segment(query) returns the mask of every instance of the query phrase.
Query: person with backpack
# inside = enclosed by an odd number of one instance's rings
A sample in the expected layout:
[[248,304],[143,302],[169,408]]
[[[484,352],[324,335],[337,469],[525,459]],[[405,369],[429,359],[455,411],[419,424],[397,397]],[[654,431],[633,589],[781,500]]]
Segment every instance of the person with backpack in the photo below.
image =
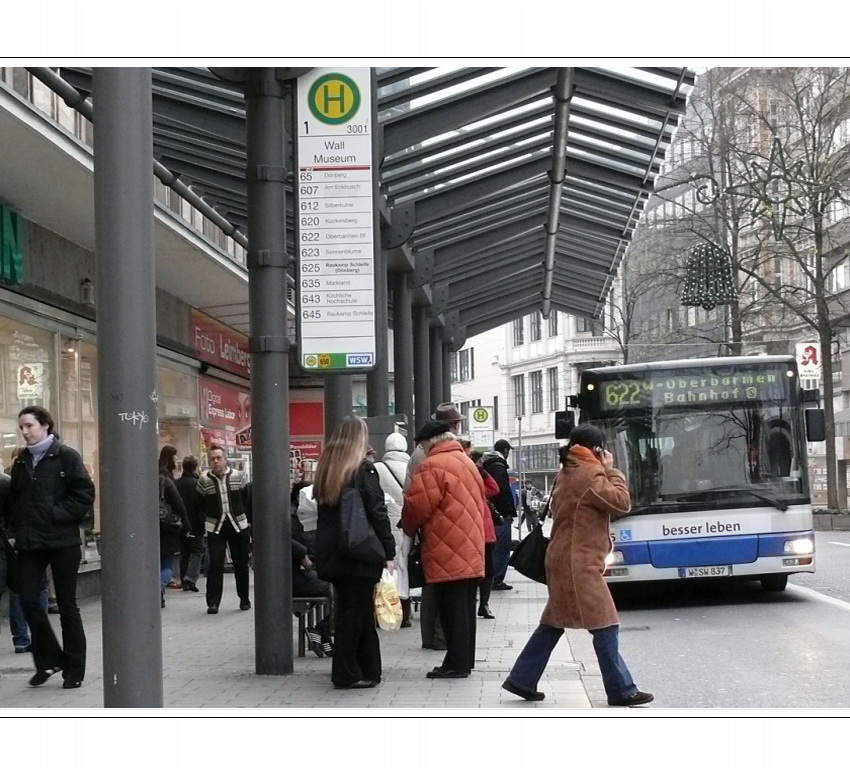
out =
[[495,442],[493,451],[485,453],[482,459],[483,468],[495,480],[499,487],[499,494],[490,500],[497,513],[502,517],[502,523],[498,526],[495,546],[493,552],[493,591],[510,591],[513,587],[505,583],[505,576],[507,571],[511,548],[512,528],[514,520],[517,516],[516,504],[510,485],[507,460],[512,447],[507,439],[500,439]]

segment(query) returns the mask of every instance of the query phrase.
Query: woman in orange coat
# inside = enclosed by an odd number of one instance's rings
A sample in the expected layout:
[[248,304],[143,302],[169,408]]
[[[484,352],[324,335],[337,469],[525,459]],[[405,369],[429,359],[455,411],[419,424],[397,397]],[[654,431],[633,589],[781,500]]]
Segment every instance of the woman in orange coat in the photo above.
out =
[[483,515],[485,507],[484,485],[475,465],[467,456],[453,433],[443,433],[437,425],[437,434],[420,442],[428,457],[416,468],[406,494],[402,514],[402,528],[410,536],[422,531],[422,564],[426,581],[433,586],[447,647],[444,663],[426,674],[428,678],[467,678],[474,666],[476,617],[475,612],[478,584],[484,573],[484,536]]
[[604,577],[605,559],[611,549],[609,519],[622,516],[630,510],[630,496],[623,474],[614,468],[612,454],[604,449],[604,436],[596,426],[581,424],[571,431],[566,462],[556,478],[551,498],[553,526],[545,561],[549,600],[541,616],[540,624],[532,635],[503,685],[505,689],[527,700],[540,701],[546,696],[537,690],[537,684],[558,641],[566,628],[588,629],[591,633],[609,705],[626,706],[645,704],[654,700],[653,695],[638,690],[625,663],[619,653],[618,639],[619,621],[616,609]]

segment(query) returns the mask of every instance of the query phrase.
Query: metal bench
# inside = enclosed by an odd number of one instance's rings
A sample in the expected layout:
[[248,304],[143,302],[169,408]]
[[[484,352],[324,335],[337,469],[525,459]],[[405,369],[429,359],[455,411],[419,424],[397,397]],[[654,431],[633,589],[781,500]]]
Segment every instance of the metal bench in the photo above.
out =
[[328,597],[294,597],[293,602],[293,613],[299,620],[299,625],[297,629],[297,653],[299,657],[305,657],[307,648],[307,637],[305,633],[305,627],[315,627],[319,621],[333,613],[333,606],[332,599]]

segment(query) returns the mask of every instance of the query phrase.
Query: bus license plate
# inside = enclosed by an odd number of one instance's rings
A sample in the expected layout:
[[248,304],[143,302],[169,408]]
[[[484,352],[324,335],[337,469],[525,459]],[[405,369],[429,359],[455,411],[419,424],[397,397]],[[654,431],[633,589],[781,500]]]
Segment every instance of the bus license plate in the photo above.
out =
[[703,578],[714,577],[731,576],[731,565],[725,565],[723,566],[701,566],[678,568],[679,578]]

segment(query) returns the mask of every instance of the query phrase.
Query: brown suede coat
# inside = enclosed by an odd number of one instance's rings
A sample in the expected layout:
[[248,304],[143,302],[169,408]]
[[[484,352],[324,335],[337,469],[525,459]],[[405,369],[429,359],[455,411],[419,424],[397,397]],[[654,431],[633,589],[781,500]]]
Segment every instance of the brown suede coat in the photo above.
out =
[[611,550],[609,518],[623,516],[630,508],[630,496],[623,474],[615,469],[605,472],[601,464],[580,458],[571,452],[566,464],[556,478],[552,495],[553,528],[545,562],[549,600],[541,616],[541,623],[554,627],[595,630],[619,623],[617,611],[603,576],[605,558]]

